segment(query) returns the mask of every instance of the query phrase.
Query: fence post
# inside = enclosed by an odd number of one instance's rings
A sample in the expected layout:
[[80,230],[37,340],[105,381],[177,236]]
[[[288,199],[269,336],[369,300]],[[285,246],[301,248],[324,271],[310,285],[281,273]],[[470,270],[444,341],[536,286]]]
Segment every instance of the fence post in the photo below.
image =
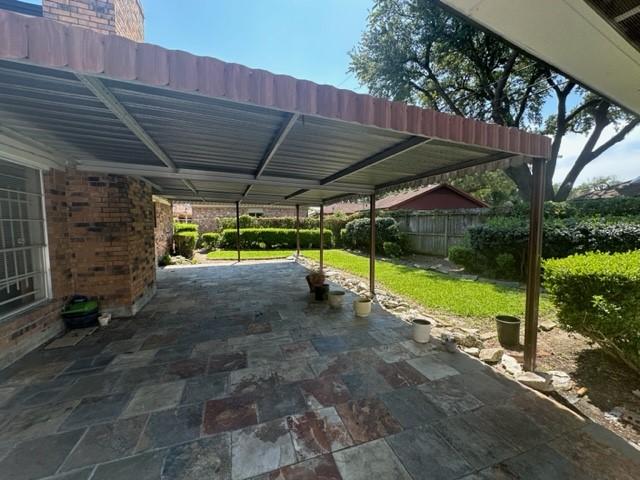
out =
[[449,218],[449,214],[445,214],[444,233],[444,243],[445,247],[444,256],[448,257],[449,238],[448,236]]

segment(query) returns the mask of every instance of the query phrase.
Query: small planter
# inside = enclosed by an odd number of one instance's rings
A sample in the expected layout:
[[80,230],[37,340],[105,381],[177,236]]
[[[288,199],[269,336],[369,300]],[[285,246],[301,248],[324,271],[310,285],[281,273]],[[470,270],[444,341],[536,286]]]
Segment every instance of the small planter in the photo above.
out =
[[102,327],[106,327],[109,323],[111,319],[111,314],[109,313],[102,313],[98,318],[99,325]]
[[314,293],[316,287],[323,287],[325,280],[325,275],[320,272],[312,272],[305,277],[310,291],[310,293]]
[[446,351],[450,353],[457,353],[457,350],[458,351],[456,338],[452,335],[443,335],[442,338],[443,345]]
[[505,347],[516,347],[519,345],[520,333],[520,319],[512,316],[501,315],[496,317],[496,323],[499,343]]
[[333,308],[341,308],[343,304],[345,293],[345,292],[341,290],[337,290],[335,291],[331,291],[330,290],[328,299],[329,301],[329,305]]
[[420,343],[428,343],[430,339],[430,336],[432,325],[430,321],[426,319],[422,318],[417,318],[413,320],[413,338],[415,342]]
[[329,290],[329,286],[328,284],[324,284],[320,286],[315,286],[314,290],[315,298],[316,301],[324,301],[328,299]]
[[371,300],[365,297],[361,297],[353,301],[354,312],[356,316],[361,317],[366,317],[370,316],[372,304]]

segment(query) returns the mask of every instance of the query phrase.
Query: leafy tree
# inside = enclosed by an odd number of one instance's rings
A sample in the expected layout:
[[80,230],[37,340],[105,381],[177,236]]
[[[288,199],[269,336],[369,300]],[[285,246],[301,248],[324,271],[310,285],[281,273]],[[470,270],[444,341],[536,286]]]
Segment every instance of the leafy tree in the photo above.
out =
[[450,183],[454,186],[461,189],[492,206],[501,206],[508,202],[514,203],[520,201],[517,185],[501,170],[496,170],[460,177],[452,180]]
[[[351,70],[372,94],[412,103],[444,112],[548,134],[553,139],[551,160],[547,163],[546,184],[547,198],[558,201],[566,200],[578,176],[587,165],[609,148],[622,140],[640,122],[639,118],[613,105],[605,99],[583,89],[574,82],[553,71],[546,65],[516,50],[493,34],[480,30],[445,11],[429,0],[375,0],[368,21],[368,26],[359,43],[351,53]],[[583,148],[569,172],[555,190],[552,181],[562,140],[569,131],[587,135]],[[528,200],[531,187],[531,173],[526,164],[508,168],[505,173],[515,182],[522,197]],[[617,132],[606,141],[602,141],[603,130],[610,125],[616,126]],[[543,108],[550,101],[554,102],[557,112],[545,118]]]

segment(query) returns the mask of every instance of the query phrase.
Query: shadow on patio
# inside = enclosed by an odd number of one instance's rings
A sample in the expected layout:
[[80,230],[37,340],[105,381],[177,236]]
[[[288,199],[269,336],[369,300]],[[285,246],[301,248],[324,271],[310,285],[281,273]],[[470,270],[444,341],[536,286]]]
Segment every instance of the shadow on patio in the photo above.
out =
[[285,479],[520,478],[603,478],[632,479],[639,470],[630,447],[596,425],[501,376],[470,356],[442,352],[436,342],[422,347],[410,340],[410,327],[376,306],[370,319],[354,319],[348,297],[342,311],[309,300],[302,266],[287,262],[166,268],[158,273],[158,296],[134,319],[117,321],[74,347],[54,350],[39,349],[0,373],[0,475],[4,479],[118,479],[281,478]]

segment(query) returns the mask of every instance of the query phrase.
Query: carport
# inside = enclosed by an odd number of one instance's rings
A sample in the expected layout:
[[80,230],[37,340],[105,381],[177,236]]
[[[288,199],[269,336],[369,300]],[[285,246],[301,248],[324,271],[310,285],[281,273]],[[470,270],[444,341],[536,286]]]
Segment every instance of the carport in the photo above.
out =
[[[533,371],[535,363],[544,169],[544,162],[550,151],[550,140],[543,136],[449,115],[234,64],[62,25],[53,21],[0,11],[0,148],[7,159],[40,168],[94,172],[140,178],[151,185],[155,194],[174,200],[321,206],[353,196],[370,196],[372,221],[375,217],[375,196],[397,186],[433,182],[445,176],[508,166],[520,162],[530,162],[533,174],[526,311],[525,367]],[[370,264],[371,288],[374,292],[375,264],[373,251]]]

